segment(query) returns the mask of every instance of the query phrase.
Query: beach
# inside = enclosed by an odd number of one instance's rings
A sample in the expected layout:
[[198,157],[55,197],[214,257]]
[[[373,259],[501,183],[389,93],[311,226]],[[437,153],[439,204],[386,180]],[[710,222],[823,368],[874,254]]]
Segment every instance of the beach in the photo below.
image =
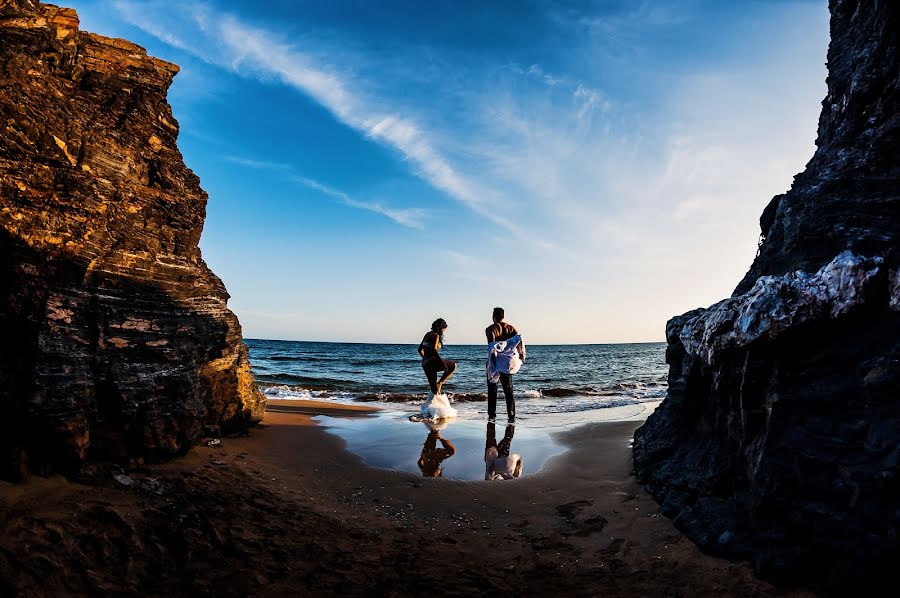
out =
[[900,553],[900,165],[896,149],[900,128],[900,2],[453,3],[299,2],[74,2],[76,9],[33,0],[0,0],[0,471],[0,598],[8,596],[741,596],[878,595],[894,585]]
[[754,578],[749,565],[705,556],[674,527],[631,476],[630,438],[641,421],[598,422],[569,428],[555,435],[566,450],[548,459],[541,470],[510,481],[456,481],[370,467],[318,421],[350,418],[363,424],[380,416],[371,406],[328,402],[271,400],[263,423],[245,436],[222,438],[219,446],[200,445],[184,456],[168,463],[125,468],[129,487],[112,477],[120,472],[113,466],[92,465],[73,478],[35,476],[23,485],[0,483],[0,594],[38,595],[76,593],[139,592],[148,595],[313,595],[337,593],[353,595],[468,595],[485,592],[503,595],[730,596],[795,595]]

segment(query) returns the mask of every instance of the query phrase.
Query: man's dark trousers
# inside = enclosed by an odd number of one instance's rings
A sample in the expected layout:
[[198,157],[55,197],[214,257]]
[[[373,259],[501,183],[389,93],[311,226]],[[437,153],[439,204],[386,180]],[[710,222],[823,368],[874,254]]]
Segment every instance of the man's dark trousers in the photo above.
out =
[[[505,373],[499,373],[499,383],[502,385],[506,401],[507,411],[509,421],[514,421],[515,417],[515,403],[513,394],[512,379],[512,375]],[[488,381],[488,415],[489,419],[496,419],[497,389],[498,384]]]

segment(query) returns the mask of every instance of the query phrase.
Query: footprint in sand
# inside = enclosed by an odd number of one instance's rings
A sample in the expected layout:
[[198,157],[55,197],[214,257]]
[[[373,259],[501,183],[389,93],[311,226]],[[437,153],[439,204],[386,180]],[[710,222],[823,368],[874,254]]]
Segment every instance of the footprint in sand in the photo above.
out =
[[608,522],[607,519],[601,516],[595,516],[585,520],[581,527],[574,535],[578,537],[586,537],[604,530]]
[[592,505],[594,501],[580,500],[556,506],[556,513],[565,519],[567,524],[578,529],[571,534],[577,537],[586,537],[592,534],[600,532],[605,528],[608,522],[606,518],[598,515],[590,517],[578,523],[577,519],[583,509]]
[[585,507],[592,505],[594,501],[578,500],[560,505],[555,508],[557,514],[570,522],[575,519],[576,513]]

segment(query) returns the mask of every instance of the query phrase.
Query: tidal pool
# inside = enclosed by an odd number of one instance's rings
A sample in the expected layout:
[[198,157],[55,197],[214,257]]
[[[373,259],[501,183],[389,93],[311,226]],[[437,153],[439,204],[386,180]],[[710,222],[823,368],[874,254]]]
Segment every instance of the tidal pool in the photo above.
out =
[[[499,457],[519,455],[521,459],[520,477],[526,477],[538,472],[550,458],[565,451],[566,447],[556,440],[556,434],[594,422],[637,421],[646,419],[659,405],[660,400],[633,404],[585,411],[533,414],[518,417],[515,426],[508,426],[504,416],[498,417],[492,429],[483,413],[460,410],[459,417],[445,420],[438,424],[410,421],[410,416],[419,412],[416,406],[408,406],[407,410],[387,409],[365,417],[347,418],[320,416],[315,418],[325,429],[343,439],[349,451],[360,456],[368,466],[406,472],[431,477],[441,477],[459,480],[484,480],[486,471],[485,452],[493,445]],[[453,450],[447,449],[441,439],[449,442]]]
[[360,456],[368,466],[413,473],[429,477],[441,477],[459,480],[484,480],[486,471],[485,453],[487,448],[494,447],[498,458],[519,456],[521,461],[520,476],[525,477],[540,470],[548,458],[563,452],[566,448],[552,438],[556,428],[529,425],[526,421],[510,426],[501,417],[496,424],[491,424],[482,419],[455,418],[436,424],[410,421],[408,412],[384,411],[372,417],[356,418],[339,418],[320,416],[316,418],[326,429],[344,440],[348,450]]

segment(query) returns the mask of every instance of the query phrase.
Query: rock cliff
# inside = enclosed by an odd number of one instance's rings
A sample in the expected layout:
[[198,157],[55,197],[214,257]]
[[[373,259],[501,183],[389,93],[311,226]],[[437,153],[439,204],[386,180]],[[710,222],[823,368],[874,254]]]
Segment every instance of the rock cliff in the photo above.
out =
[[187,449],[204,428],[240,429],[260,419],[266,405],[254,382],[237,318],[226,307],[228,295],[221,281],[207,268],[198,249],[207,197],[176,147],[178,128],[165,94],[179,67],[148,56],[143,47],[81,31],[75,11],[27,0],[0,0],[0,414],[0,467],[7,478],[24,474],[26,469],[69,468],[90,457],[118,459],[167,457]]
[[898,57],[900,3],[869,0],[831,0],[831,41],[828,52],[828,90],[820,117],[816,153],[787,193],[774,198],[760,218],[762,241],[758,256],[730,299],[671,319],[667,326],[668,398],[635,434],[634,472],[680,529],[707,551],[754,560],[758,572],[772,579],[803,583],[829,591],[895,576],[893,568],[900,560],[900,314],[900,110],[900,61]]

